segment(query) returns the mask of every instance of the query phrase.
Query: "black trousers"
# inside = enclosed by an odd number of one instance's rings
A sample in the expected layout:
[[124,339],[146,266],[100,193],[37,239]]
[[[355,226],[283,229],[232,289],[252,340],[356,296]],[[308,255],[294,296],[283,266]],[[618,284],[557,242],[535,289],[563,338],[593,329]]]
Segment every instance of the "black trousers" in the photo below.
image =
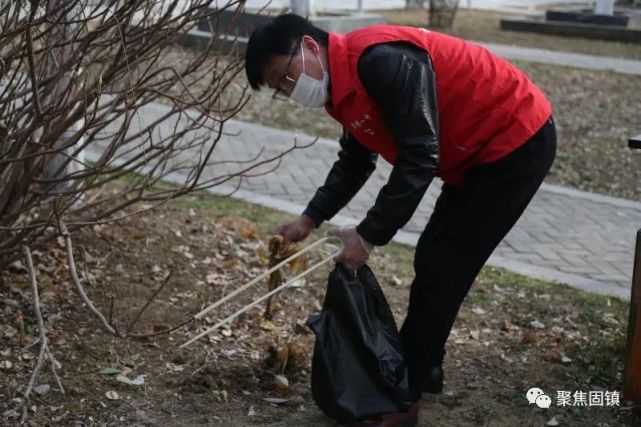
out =
[[553,163],[556,151],[556,133],[553,119],[551,117],[532,138],[513,152],[495,162],[477,166],[466,172],[463,186],[457,187],[444,184],[429,221],[418,240],[414,261],[415,277],[411,286],[409,306],[406,319],[401,329],[401,335],[413,399],[420,397],[424,382],[431,368],[443,362],[446,351],[445,345],[461,304],[482,267],[495,249],[517,221],[540,186]]

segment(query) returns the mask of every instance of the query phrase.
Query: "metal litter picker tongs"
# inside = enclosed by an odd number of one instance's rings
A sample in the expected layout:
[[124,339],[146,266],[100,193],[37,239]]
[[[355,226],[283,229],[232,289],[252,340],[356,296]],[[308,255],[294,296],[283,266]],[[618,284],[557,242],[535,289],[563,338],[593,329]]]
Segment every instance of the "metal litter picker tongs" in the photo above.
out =
[[[341,251],[339,250],[325,258],[289,280],[255,300],[219,322],[179,346],[180,349],[188,346],[204,336],[214,331],[265,300],[296,282],[296,281],[325,264],[333,260],[336,255]],[[327,241],[330,239],[337,239],[342,242],[339,238],[331,236],[324,237],[295,253],[269,269],[226,296],[207,307],[195,315],[193,319],[200,319],[208,313],[236,296],[252,286],[273,272],[281,268],[291,261]]]

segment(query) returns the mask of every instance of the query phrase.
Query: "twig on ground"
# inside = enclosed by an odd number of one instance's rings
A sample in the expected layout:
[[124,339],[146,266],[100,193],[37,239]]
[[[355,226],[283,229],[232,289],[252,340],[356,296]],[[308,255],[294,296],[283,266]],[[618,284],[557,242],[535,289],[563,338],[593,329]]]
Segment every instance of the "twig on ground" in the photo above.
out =
[[195,375],[206,367],[209,361],[210,353],[210,351],[206,349],[205,360],[202,365],[189,375],[191,376],[195,376]]
[[109,318],[109,324],[113,324],[113,316],[114,302],[114,298],[113,289],[110,293],[110,299]]
[[[87,295],[78,276],[74,260],[72,243],[70,235],[66,226],[62,221],[58,220],[59,229],[64,239],[67,253],[67,259],[72,279],[80,296],[83,301],[98,320],[103,328],[111,334],[120,338],[127,338],[142,339],[170,333],[185,326],[195,320],[189,319],[176,326],[157,332],[149,334],[129,334],[130,330],[134,326],[153,300],[166,285],[174,272],[170,272],[161,285],[154,293],[129,326],[124,334],[117,329],[114,323],[108,321],[102,313],[96,308]],[[113,319],[113,293],[111,299],[109,318]]]
[[28,274],[30,281],[33,300],[33,310],[36,317],[39,331],[40,348],[36,365],[28,383],[27,388],[23,394],[23,403],[27,400],[33,387],[36,378],[43,364],[47,345],[47,339],[39,303],[39,299],[34,267],[32,257],[29,248],[25,246],[23,249],[26,257]]
[[51,353],[51,352],[47,345],[46,354],[48,359],[49,359],[53,376],[62,394],[64,395],[65,393],[64,386],[63,388],[62,382],[57,372],[57,369],[61,367],[61,365],[54,357]]
[[173,274],[173,270],[171,270],[161,284],[157,289],[150,297],[135,317],[126,330],[125,335],[129,335],[129,333],[138,321],[142,315],[152,302],[158,294],[162,291],[169,281]]
[[146,339],[165,334],[169,334],[197,320],[191,317],[183,322],[175,326],[158,332],[147,334],[130,334],[127,336],[131,338],[142,339]]
[[74,260],[72,243],[70,235],[67,228],[64,223],[59,222],[60,231],[64,239],[67,253],[67,258],[72,279],[81,298],[100,323],[105,330],[113,335],[122,337],[113,325],[110,325],[104,316],[94,305],[87,295],[82,285],[78,276]]
[[26,404],[32,391],[37,377],[43,365],[46,356],[50,361],[53,375],[61,392],[64,394],[64,389],[57,373],[56,368],[60,365],[51,353],[48,347],[48,342],[40,305],[37,284],[31,251],[26,245],[23,249],[26,259],[26,265],[31,287],[33,302],[33,309],[37,322],[39,333],[39,338],[36,342],[40,343],[39,351],[36,364],[23,395],[23,397],[18,408],[22,408],[21,424],[25,421],[27,415]]

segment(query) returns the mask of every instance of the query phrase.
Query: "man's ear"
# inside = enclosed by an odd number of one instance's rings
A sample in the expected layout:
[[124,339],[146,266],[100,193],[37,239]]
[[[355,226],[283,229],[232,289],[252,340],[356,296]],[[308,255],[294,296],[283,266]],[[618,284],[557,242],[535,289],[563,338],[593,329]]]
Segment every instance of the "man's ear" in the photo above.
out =
[[302,42],[306,48],[312,51],[315,55],[319,55],[320,48],[318,44],[312,37],[308,35],[304,35],[302,38]]

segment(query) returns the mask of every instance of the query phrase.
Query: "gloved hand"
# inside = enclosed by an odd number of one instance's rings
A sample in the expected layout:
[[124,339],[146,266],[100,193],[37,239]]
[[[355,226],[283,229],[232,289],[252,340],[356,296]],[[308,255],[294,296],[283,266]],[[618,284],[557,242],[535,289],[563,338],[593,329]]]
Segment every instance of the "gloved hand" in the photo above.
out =
[[340,253],[333,258],[337,263],[341,263],[349,269],[354,270],[363,265],[367,260],[373,248],[372,244],[364,240],[358,233],[355,228],[331,228],[327,230],[327,235],[338,237],[343,241],[343,247]]
[[277,235],[282,235],[284,239],[283,246],[286,247],[291,242],[298,242],[305,239],[311,234],[315,227],[315,225],[311,218],[310,218],[305,215],[301,215],[296,219],[286,224],[282,224],[275,229],[273,233]]

